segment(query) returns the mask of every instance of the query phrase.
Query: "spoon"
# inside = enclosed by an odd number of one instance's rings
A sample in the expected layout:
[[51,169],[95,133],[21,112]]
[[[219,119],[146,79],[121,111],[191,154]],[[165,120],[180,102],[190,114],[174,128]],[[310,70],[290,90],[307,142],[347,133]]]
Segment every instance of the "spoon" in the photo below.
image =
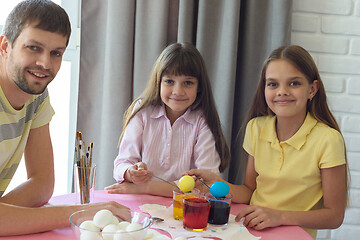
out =
[[163,218],[155,217],[151,217],[150,220],[152,223],[161,222],[165,221],[164,220]]
[[180,188],[176,185],[166,180],[152,174],[148,173],[147,174],[151,176],[167,183],[175,187],[182,193],[183,193]]
[[210,190],[210,187],[204,182],[202,178],[197,178],[197,180],[198,180]]

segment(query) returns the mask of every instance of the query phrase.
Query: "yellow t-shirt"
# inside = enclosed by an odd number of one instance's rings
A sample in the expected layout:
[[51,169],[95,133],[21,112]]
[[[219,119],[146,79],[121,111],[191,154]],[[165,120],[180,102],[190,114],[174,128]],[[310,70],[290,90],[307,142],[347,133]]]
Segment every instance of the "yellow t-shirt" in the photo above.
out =
[[[323,207],[322,200],[323,195],[321,181],[321,168],[329,168],[345,164],[345,151],[343,138],[338,131],[318,121],[308,114],[301,128],[288,140],[281,142],[278,140],[275,128],[276,116],[268,116],[253,118],[247,125],[243,147],[250,155],[254,157],[255,169],[258,175],[256,182],[256,188],[250,200],[250,204],[268,207],[281,210],[298,211],[306,211]],[[314,237],[316,237],[316,230],[305,229]]]
[[27,141],[30,130],[36,128],[40,127],[49,123],[54,113],[54,111],[50,103],[47,88],[41,95],[32,95],[28,102],[20,110],[16,110],[10,105],[0,86],[0,197],[1,197],[11,180],[18,166],[23,154]]

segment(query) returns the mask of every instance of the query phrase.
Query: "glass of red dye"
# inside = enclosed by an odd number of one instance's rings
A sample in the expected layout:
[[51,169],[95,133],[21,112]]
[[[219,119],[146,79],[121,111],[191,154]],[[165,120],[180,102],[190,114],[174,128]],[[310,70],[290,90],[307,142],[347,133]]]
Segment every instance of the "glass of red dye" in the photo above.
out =
[[200,232],[205,230],[207,226],[210,208],[210,203],[207,199],[203,198],[190,198],[188,199],[183,199],[183,225],[186,230],[194,231],[196,232]]

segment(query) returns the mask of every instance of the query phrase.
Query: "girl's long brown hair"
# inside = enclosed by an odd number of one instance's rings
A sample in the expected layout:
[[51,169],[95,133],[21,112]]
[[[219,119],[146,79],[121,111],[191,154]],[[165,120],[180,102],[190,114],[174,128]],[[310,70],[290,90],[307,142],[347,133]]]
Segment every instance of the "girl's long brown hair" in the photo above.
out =
[[[341,133],[340,129],[335,119],[328,106],[325,89],[318,70],[314,61],[310,54],[302,47],[295,45],[288,46],[282,46],[272,51],[271,53],[263,65],[257,88],[249,111],[242,127],[242,130],[252,118],[261,116],[274,115],[268,106],[265,99],[265,93],[266,71],[268,66],[271,61],[281,59],[289,62],[305,75],[309,83],[312,84],[316,80],[318,81],[319,89],[311,101],[309,100],[307,104],[307,110],[316,120],[325,124]],[[346,147],[344,146],[345,150],[346,168],[346,189],[348,188],[349,174],[346,152]],[[347,190],[346,197],[348,203],[348,190]]]
[[[119,144],[124,134],[124,132],[129,122],[137,112],[146,107],[152,105],[154,106],[163,104],[160,95],[160,89],[162,76],[167,74],[191,76],[198,78],[198,91],[196,99],[192,106],[191,105],[192,110],[201,109],[205,119],[214,137],[216,149],[220,157],[221,161],[219,168],[220,172],[223,172],[229,164],[230,156],[230,151],[225,138],[222,132],[220,121],[213,96],[210,82],[203,58],[197,49],[191,43],[174,43],[165,48],[156,61],[148,84],[142,95],[132,103],[124,114],[124,123],[122,132],[119,140]],[[134,109],[135,104],[141,99],[140,106]]]

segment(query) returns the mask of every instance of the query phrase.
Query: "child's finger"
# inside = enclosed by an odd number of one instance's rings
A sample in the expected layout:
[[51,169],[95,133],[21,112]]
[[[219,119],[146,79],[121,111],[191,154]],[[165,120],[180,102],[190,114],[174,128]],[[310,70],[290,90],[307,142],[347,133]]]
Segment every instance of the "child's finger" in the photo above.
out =
[[204,175],[205,175],[203,170],[197,169],[191,169],[191,170],[184,172],[183,175],[187,175],[197,178],[201,178],[205,179]]
[[238,221],[242,218],[246,217],[246,216],[254,211],[254,208],[251,206],[244,208],[240,210],[240,211],[236,217],[236,219],[234,220]]
[[[152,170],[148,169],[147,171],[146,169],[146,173],[148,173],[154,175],[154,172]],[[152,176],[149,176],[149,180],[151,177]]]
[[109,190],[114,189],[117,187],[118,183],[111,185],[104,188],[105,190]]
[[253,217],[253,215],[249,215],[245,218],[244,222],[244,226],[247,226],[253,228],[257,226],[257,225],[261,223],[261,220],[259,216],[254,215]]
[[136,169],[141,170],[147,170],[147,166],[146,163],[142,162],[138,162],[140,163],[137,163],[137,167],[139,167]]
[[137,170],[135,170],[131,171],[132,176],[135,177],[142,177],[147,176],[146,171],[147,173],[147,170],[139,169]]
[[111,194],[118,193],[122,193],[118,191],[120,190],[118,189],[106,189],[108,188],[105,189],[107,193]]

